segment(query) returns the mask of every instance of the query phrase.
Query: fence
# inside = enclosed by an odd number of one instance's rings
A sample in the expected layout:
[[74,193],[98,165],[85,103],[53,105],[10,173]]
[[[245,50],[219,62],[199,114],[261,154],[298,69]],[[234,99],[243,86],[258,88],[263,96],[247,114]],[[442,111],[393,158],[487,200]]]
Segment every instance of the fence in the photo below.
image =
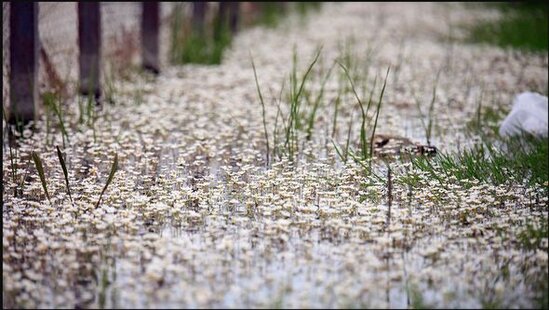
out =
[[170,60],[170,47],[175,36],[171,27],[174,15],[179,14],[192,29],[192,33],[203,35],[205,28],[211,27],[214,22],[224,22],[228,24],[231,31],[235,32],[240,25],[247,25],[260,8],[257,4],[246,2],[190,2],[182,3],[160,2],[129,3],[71,2],[47,3],[25,2],[3,2],[3,104],[8,113],[8,123],[21,125],[38,118],[40,103],[39,94],[51,90],[66,96],[79,94],[95,96],[99,104],[102,93],[101,87],[106,74],[114,72],[120,73],[125,68],[138,64],[147,70],[157,74]]

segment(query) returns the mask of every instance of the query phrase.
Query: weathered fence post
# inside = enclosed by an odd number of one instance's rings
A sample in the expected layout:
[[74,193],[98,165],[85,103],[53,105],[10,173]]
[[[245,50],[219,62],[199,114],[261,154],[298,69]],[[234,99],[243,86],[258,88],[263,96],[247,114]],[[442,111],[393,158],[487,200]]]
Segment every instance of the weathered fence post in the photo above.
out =
[[34,2],[10,2],[10,106],[9,123],[14,124],[20,129],[23,124],[35,119],[36,113],[36,106],[38,99],[38,82],[37,84],[39,45],[38,18],[38,3]]
[[101,93],[100,76],[101,36],[101,11],[99,2],[78,2],[78,35],[79,51],[80,85],[79,89],[81,94],[86,95],[94,95],[96,100],[100,98]]
[[215,32],[214,34],[216,38],[220,38],[221,34],[225,28],[228,24],[229,6],[229,2],[220,2],[219,5],[218,12],[215,25]]
[[214,34],[216,39],[221,38],[223,32],[229,29],[231,34],[234,34],[237,30],[238,19],[239,3],[237,2],[220,2],[219,5],[218,14],[215,25],[215,30]]
[[231,31],[234,35],[238,30],[239,16],[240,6],[240,2],[229,2],[229,24]]
[[193,2],[192,28],[194,34],[199,36],[203,36],[204,34],[205,22],[205,18],[207,7],[207,3],[205,2]]
[[141,30],[142,40],[142,54],[143,68],[157,74],[160,72],[159,52],[159,22],[160,8],[158,2],[144,2],[142,8]]

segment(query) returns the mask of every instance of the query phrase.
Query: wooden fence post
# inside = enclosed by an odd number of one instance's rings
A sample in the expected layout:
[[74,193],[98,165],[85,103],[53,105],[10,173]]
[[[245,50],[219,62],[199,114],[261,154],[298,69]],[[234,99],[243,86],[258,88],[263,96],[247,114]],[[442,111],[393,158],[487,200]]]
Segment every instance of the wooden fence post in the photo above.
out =
[[204,30],[205,18],[207,7],[207,3],[205,2],[200,2],[196,1],[198,2],[193,2],[192,28],[194,28],[192,30],[195,35],[202,36],[204,35]]
[[142,8],[141,30],[142,40],[142,54],[143,68],[157,74],[160,72],[159,52],[159,18],[160,8],[158,2],[144,2]]
[[219,2],[218,14],[217,15],[215,27],[215,38],[219,37],[222,31],[228,24],[229,6],[229,2]]
[[239,17],[240,7],[240,2],[230,2],[229,5],[230,5],[229,14],[229,23],[231,31],[234,35],[238,30]]
[[78,35],[79,51],[80,85],[79,89],[81,94],[86,95],[94,94],[96,101],[101,95],[100,74],[101,38],[101,11],[99,2],[78,2]]
[[10,106],[9,123],[14,124],[20,129],[23,124],[35,119],[36,113],[36,105],[38,101],[38,85],[37,81],[39,52],[38,11],[38,3],[34,2],[14,2],[10,2]]
[[220,2],[219,5],[218,14],[215,25],[215,30],[214,34],[216,39],[219,39],[225,29],[229,29],[231,34],[235,34],[237,30],[238,20],[239,6],[239,2]]

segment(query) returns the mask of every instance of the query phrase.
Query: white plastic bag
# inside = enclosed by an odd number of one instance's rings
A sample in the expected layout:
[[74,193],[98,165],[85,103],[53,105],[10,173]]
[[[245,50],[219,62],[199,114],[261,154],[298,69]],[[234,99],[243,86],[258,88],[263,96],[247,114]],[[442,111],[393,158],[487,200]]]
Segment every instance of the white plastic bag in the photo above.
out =
[[518,95],[514,98],[512,110],[504,120],[499,129],[500,136],[505,137],[520,135],[524,131],[539,137],[548,135],[548,97],[542,95],[538,93],[529,92],[525,92]]

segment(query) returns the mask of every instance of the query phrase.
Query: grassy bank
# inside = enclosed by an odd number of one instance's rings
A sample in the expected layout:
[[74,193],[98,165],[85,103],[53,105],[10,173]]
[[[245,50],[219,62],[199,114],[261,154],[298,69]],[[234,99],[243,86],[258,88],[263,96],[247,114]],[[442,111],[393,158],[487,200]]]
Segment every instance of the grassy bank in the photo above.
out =
[[548,13],[549,4],[542,2],[513,2],[509,3],[492,3],[483,5],[500,10],[503,16],[496,21],[486,21],[473,26],[470,30],[469,40],[473,42],[494,44],[503,47],[521,49],[531,51],[542,52],[548,50]]

